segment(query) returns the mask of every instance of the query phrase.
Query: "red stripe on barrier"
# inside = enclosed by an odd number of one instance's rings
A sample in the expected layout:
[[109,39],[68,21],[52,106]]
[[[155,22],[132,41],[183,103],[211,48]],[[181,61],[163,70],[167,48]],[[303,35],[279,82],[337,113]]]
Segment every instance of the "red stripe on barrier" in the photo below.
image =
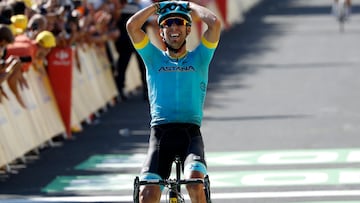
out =
[[54,93],[61,115],[66,131],[68,137],[71,137],[71,101],[72,93],[71,95],[72,87],[72,50],[70,47],[62,48],[57,47],[52,49],[48,56],[48,73],[49,77]]

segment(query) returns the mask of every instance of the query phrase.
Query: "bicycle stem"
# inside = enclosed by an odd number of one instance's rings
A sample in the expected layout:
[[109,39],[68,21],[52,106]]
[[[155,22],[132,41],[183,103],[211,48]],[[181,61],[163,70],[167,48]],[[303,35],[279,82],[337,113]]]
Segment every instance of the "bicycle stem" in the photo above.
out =
[[181,190],[181,184],[180,186],[181,174],[180,168],[181,166],[180,161],[180,157],[178,156],[177,155],[175,159],[176,169],[176,180],[178,184],[177,185],[177,190],[180,194]]

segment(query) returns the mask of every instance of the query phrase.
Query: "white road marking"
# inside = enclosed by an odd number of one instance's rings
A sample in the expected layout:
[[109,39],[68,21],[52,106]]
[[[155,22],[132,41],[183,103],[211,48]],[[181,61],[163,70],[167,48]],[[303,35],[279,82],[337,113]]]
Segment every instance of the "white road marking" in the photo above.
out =
[[[271,199],[288,198],[311,197],[344,197],[348,196],[355,197],[360,197],[360,190],[321,190],[317,191],[296,191],[274,192],[253,192],[231,193],[212,193],[212,200],[223,199]],[[25,199],[15,199],[1,200],[2,203],[17,203],[54,202],[91,202],[132,202],[132,196],[86,196],[48,197],[32,197]],[[185,199],[189,200],[189,198],[186,194]],[[165,199],[164,195],[162,198]]]

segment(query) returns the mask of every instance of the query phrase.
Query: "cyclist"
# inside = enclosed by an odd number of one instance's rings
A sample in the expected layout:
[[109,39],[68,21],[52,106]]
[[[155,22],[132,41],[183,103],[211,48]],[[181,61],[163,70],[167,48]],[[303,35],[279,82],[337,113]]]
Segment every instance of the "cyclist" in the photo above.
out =
[[[172,163],[176,155],[180,156],[183,166],[185,178],[203,178],[206,173],[206,164],[204,154],[204,145],[200,130],[203,113],[202,111],[206,93],[208,78],[208,68],[220,38],[221,26],[220,20],[208,9],[192,2],[182,1],[165,1],[155,3],[141,10],[131,17],[127,23],[127,30],[134,46],[141,56],[146,66],[148,88],[151,116],[151,128],[148,153],[141,172],[141,180],[158,179],[167,179],[170,174]],[[160,27],[160,34],[166,46],[166,51],[161,50],[151,43],[147,34],[140,29],[148,18],[155,14],[159,14],[157,21]],[[186,39],[191,31],[192,15],[202,20],[207,26],[207,30],[203,33],[201,41],[193,51],[186,50]],[[161,187],[156,185],[141,186],[140,197],[140,203],[159,202],[161,195]],[[202,184],[190,184],[186,186],[192,203],[206,202]]]

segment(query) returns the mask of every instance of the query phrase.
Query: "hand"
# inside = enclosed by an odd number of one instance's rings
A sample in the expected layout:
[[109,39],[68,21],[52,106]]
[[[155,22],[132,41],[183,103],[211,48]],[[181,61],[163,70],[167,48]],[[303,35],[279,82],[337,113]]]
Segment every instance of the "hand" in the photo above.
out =
[[2,63],[0,71],[0,84],[5,81],[7,80],[7,79],[16,68],[21,62],[19,59],[19,57],[11,56],[9,56],[4,62],[2,59]]
[[190,5],[190,1],[177,1],[175,2],[184,8],[188,11],[191,11]]
[[162,2],[156,2],[152,5],[154,5],[156,10],[156,14],[160,14],[165,5],[169,2],[165,1],[167,2],[160,1]]
[[180,11],[181,10],[185,12],[189,12],[191,11],[190,7],[190,3],[187,1],[163,1],[165,2],[161,2],[155,3],[156,9],[157,7],[157,12],[155,13],[160,14],[164,13],[168,10],[174,10],[178,8],[176,7],[180,7]]
[[21,96],[18,88],[19,85],[22,90],[24,87],[28,88],[28,84],[22,73],[21,68],[22,67],[21,63],[15,60],[8,66],[10,67],[11,65],[12,69],[12,70],[7,80],[8,84],[8,85],[10,89],[16,97],[19,103],[22,107],[26,108],[26,106]]

